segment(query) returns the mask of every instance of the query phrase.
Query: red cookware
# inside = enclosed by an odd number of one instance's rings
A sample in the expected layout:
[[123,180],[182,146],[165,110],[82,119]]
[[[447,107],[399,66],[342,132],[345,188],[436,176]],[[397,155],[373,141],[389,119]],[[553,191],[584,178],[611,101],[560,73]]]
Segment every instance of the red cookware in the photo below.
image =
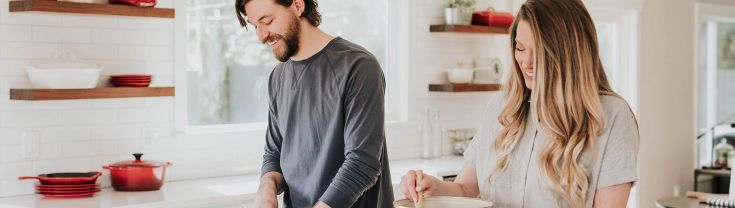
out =
[[490,26],[501,27],[507,27],[511,25],[514,20],[514,18],[512,14],[505,12],[499,12],[495,11],[493,7],[489,7],[486,11],[479,11],[473,12],[472,16],[472,20],[471,24],[474,25]]
[[156,4],[156,0],[110,0],[108,1],[112,4],[124,4],[139,7],[154,7]]
[[94,184],[98,177],[103,173],[94,171],[96,172],[80,173],[59,173],[41,174],[37,176],[27,176],[19,177],[18,180],[34,179],[38,179],[42,185],[65,185],[88,184]]
[[141,160],[143,153],[134,153],[135,160],[124,161],[118,162],[104,167],[102,168],[110,170],[111,181],[114,189],[118,191],[146,191],[159,190],[163,184],[164,181],[165,171],[167,167],[171,166],[171,162],[164,162],[164,163],[153,161],[147,161]]

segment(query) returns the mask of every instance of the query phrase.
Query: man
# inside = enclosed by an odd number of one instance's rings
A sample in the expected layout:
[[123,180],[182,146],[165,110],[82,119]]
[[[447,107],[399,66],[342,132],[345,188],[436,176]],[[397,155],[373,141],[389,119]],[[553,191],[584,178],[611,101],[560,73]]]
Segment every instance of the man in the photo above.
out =
[[261,170],[261,180],[256,199],[256,207],[277,207],[277,194],[285,192],[283,199],[285,207],[392,207],[393,198],[384,133],[384,93],[385,83],[382,71],[375,57],[362,47],[341,38],[328,35],[318,28],[321,20],[316,0],[236,0],[237,15],[243,28],[250,24],[255,28],[260,41],[270,46],[277,59],[281,61],[271,73],[269,84],[270,106],[264,158]]

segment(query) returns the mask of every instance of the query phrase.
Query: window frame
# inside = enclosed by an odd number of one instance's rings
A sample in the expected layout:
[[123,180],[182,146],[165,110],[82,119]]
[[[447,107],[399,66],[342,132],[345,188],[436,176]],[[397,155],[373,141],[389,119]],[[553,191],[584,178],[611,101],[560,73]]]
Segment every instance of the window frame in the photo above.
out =
[[[409,46],[408,37],[409,33],[408,16],[408,1],[387,1],[388,17],[386,32],[386,62],[383,67],[388,68],[383,72],[390,73],[387,80],[386,101],[386,112],[386,127],[395,126],[404,126],[408,120],[408,64],[408,54]],[[189,124],[188,105],[188,87],[187,58],[188,35],[187,9],[189,5],[188,0],[175,3],[174,38],[174,50],[175,72],[174,77],[175,95],[174,99],[175,107],[175,130],[177,134],[202,134],[228,132],[242,132],[265,131],[267,127],[267,122],[259,122],[224,124],[194,125]]]

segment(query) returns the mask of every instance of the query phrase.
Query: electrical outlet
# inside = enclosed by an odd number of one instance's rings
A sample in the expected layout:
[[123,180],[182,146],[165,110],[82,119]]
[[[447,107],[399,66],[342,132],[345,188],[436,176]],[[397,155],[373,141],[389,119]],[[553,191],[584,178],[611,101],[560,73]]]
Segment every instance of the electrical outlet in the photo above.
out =
[[40,134],[39,132],[31,131],[24,131],[23,134],[22,146],[23,158],[26,159],[34,159],[39,157],[40,155]]

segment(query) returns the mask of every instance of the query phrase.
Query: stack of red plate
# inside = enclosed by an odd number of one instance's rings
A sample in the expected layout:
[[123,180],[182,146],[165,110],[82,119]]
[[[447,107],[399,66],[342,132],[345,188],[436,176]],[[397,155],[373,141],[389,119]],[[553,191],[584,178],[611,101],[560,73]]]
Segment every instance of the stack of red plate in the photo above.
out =
[[95,171],[93,172],[69,173],[59,173],[41,174],[37,176],[23,176],[18,178],[19,180],[34,179],[40,180],[36,185],[36,193],[43,195],[44,197],[59,198],[69,198],[92,197],[94,193],[100,191],[100,185],[96,183],[97,178],[103,174],[100,172]]
[[41,194],[45,197],[56,198],[70,198],[89,197],[93,197],[94,193],[100,191],[100,185],[95,183],[91,184],[65,185],[50,185],[36,184],[36,193]]
[[150,75],[114,75],[110,77],[110,81],[114,86],[119,87],[148,87],[150,84],[152,80],[152,76]]

